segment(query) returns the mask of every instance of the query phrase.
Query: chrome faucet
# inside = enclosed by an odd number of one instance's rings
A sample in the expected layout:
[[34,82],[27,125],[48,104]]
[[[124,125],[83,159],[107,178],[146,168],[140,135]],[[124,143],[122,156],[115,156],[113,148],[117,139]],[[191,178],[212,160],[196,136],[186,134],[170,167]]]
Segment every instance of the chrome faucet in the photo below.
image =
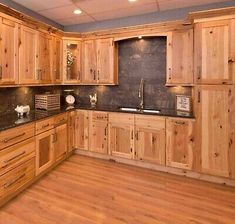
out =
[[139,106],[140,110],[143,110],[144,108],[144,80],[142,77],[141,79],[138,93],[138,97],[140,98],[140,102]]

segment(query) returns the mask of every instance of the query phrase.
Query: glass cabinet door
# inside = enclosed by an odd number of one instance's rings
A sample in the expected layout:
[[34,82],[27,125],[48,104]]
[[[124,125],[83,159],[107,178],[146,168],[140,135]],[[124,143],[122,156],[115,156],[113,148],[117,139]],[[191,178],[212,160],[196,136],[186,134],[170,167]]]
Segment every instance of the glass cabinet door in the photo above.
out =
[[80,82],[81,80],[81,42],[79,41],[68,40],[64,40],[64,82],[66,83],[70,83],[75,84]]

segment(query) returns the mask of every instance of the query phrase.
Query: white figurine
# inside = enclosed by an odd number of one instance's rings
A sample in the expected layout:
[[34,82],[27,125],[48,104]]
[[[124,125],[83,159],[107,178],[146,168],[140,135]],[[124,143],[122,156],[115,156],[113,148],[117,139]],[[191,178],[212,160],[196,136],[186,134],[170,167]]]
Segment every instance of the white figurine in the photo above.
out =
[[95,92],[94,96],[90,95],[89,94],[90,100],[90,102],[92,107],[96,106],[97,100],[97,95]]
[[29,105],[25,106],[21,106],[17,105],[17,107],[15,109],[16,113],[17,111],[18,117],[22,117],[25,115],[23,114],[29,115],[30,110],[30,106]]

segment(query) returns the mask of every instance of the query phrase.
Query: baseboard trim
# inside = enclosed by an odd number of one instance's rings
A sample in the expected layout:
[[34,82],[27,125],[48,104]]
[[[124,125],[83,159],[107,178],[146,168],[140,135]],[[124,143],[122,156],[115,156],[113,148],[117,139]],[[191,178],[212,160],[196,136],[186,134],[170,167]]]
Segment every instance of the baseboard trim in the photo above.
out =
[[120,163],[136,166],[149,169],[167,173],[186,177],[204,181],[218,184],[230,186],[235,187],[235,180],[231,180],[226,178],[208,175],[199,173],[192,171],[175,168],[164,166],[159,165],[147,162],[140,161],[121,158],[110,155],[105,155],[88,151],[81,150],[77,149],[76,151],[75,149],[75,154],[87,156],[97,158],[108,160],[111,160]]

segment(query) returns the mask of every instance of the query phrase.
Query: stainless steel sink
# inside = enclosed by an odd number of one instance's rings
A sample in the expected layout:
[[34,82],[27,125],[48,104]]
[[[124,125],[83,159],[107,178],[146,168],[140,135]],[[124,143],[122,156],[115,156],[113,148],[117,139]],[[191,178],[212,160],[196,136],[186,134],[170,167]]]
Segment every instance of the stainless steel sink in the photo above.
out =
[[118,109],[122,110],[120,111],[132,112],[147,113],[153,113],[156,114],[154,113],[159,114],[160,112],[160,110],[148,109],[143,109],[143,110],[136,108],[122,107]]

